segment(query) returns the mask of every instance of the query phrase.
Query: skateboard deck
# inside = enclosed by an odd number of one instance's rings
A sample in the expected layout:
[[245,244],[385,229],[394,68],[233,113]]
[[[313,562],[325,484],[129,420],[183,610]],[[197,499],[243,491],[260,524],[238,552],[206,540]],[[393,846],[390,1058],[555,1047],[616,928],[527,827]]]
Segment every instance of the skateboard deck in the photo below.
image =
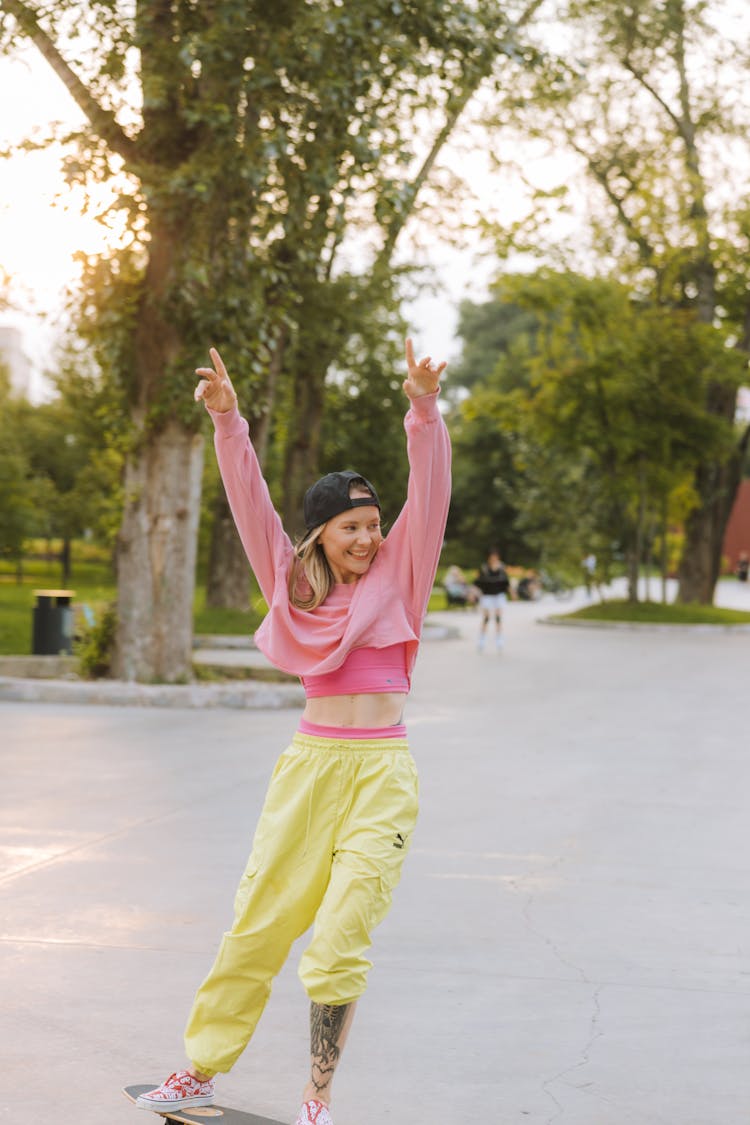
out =
[[[285,1125],[280,1121],[251,1113],[215,1104],[214,1105],[170,1111],[158,1111],[158,1115],[168,1120],[189,1125],[210,1125],[214,1122],[223,1125]],[[140,1095],[155,1088],[156,1083],[126,1086],[122,1091],[133,1104]],[[148,1119],[144,1116],[142,1125],[147,1125]]]

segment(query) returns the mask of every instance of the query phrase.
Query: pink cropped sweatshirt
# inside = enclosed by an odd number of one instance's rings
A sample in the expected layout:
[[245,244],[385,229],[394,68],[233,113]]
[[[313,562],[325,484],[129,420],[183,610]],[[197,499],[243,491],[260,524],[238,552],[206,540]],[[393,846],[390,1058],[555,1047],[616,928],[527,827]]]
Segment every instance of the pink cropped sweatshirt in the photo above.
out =
[[412,400],[404,421],[410,470],[406,501],[367,572],[353,584],[335,586],[326,600],[314,610],[297,609],[288,598],[288,578],[295,550],[273,505],[250,439],[248,425],[236,409],[225,413],[210,412],[214,422],[217,459],[231,509],[245,552],[270,610],[254,636],[258,647],[277,668],[300,677],[320,676],[340,668],[351,650],[364,647],[381,648],[406,643],[406,674],[411,675],[443,540],[450,495],[450,441],[434,393]]

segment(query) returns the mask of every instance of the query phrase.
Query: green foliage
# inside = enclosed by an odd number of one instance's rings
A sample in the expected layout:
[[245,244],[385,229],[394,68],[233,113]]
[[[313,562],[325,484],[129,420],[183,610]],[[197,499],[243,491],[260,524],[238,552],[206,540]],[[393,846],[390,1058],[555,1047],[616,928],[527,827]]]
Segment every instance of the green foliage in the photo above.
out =
[[80,673],[87,679],[103,678],[109,676],[114,649],[117,618],[115,606],[107,606],[99,615],[92,625],[84,627],[75,647]]
[[[254,433],[272,421],[286,514],[298,510],[301,484],[317,467],[328,370],[345,370],[340,357],[348,341],[363,334],[369,307],[394,307],[394,286],[390,273],[393,249],[441,149],[472,94],[501,64],[513,70],[532,64],[512,17],[538,5],[490,0],[447,5],[437,0],[380,0],[310,3],[306,0],[129,3],[55,0],[41,8],[15,0],[4,6],[3,32],[45,43],[44,55],[66,79],[86,118],[66,167],[71,182],[117,181],[119,201],[102,219],[114,228],[125,218],[117,249],[102,258],[82,260],[83,290],[75,315],[83,337],[111,387],[110,402],[123,412],[116,448],[148,475],[148,489],[166,494],[158,448],[160,433],[174,418],[191,430],[203,424],[189,392],[190,374],[212,344],[220,345]],[[168,616],[188,607],[163,600],[156,574],[136,574],[134,559],[149,557],[146,551],[122,550],[119,573],[124,588],[142,582],[153,607],[153,637],[138,650],[158,660],[157,632],[169,630]],[[145,537],[136,512],[138,496],[126,497],[123,541]],[[449,192],[434,188],[428,200],[442,221]],[[119,636],[133,650],[130,615],[126,610]],[[191,521],[176,522],[171,532],[177,542]],[[275,418],[282,403],[290,417]]]
[[519,361],[519,352],[532,347],[538,323],[533,313],[514,304],[508,299],[494,299],[478,304],[463,299],[459,307],[458,335],[464,340],[459,362],[449,368],[446,381],[449,391],[458,388],[472,389],[477,384],[490,380],[502,390],[513,390],[523,371],[523,363]]
[[[77,321],[95,359],[114,384],[122,411],[145,405],[154,425],[175,413],[189,425],[199,425],[185,382],[212,342],[221,345],[249,419],[259,420],[279,395],[269,382],[279,347],[284,349],[283,377],[294,383],[298,364],[307,378],[312,355],[324,374],[374,304],[390,297],[389,263],[395,239],[415,206],[427,136],[435,135],[500,63],[513,69],[531,64],[512,21],[527,7],[492,0],[481,5],[383,0],[338,4],[236,2],[109,4],[81,0],[73,4],[53,3],[38,11],[21,2],[9,5],[6,35],[34,34],[37,18],[64,68],[66,46],[85,38],[87,48],[74,65],[89,90],[78,96],[89,123],[75,136],[66,167],[72,183],[118,178],[118,204],[100,218],[115,231],[126,220],[119,250],[97,258],[83,258]],[[352,271],[346,235],[370,228],[374,260]],[[130,102],[139,88],[140,110]],[[443,202],[433,189],[433,205]]]
[[[571,563],[592,547],[603,557],[618,544],[633,553],[650,526],[656,527],[665,511],[685,517],[690,495],[686,485],[696,465],[707,456],[724,457],[734,441],[733,427],[702,408],[709,386],[737,387],[744,376],[743,358],[727,346],[723,333],[687,312],[674,312],[646,305],[618,282],[542,270],[534,274],[503,278],[498,295],[534,318],[523,347],[507,348],[487,378],[452,416],[452,431],[458,455],[450,540],[484,536],[493,521],[498,539],[513,561],[544,563],[548,557]],[[509,375],[516,379],[517,389],[507,391]]]
[[33,487],[30,482],[30,473],[28,461],[22,442],[22,435],[17,420],[18,402],[11,394],[9,374],[0,365],[0,557],[18,560],[22,556],[24,538],[31,532],[35,511]]
[[[245,3],[107,5],[53,3],[37,14],[26,4],[9,5],[21,31],[32,35],[37,17],[57,51],[85,36],[86,50],[76,65],[90,96],[79,98],[90,122],[77,136],[67,166],[71,183],[111,178],[121,163],[119,204],[102,219],[115,227],[125,215],[126,233],[120,250],[104,258],[85,260],[80,314],[84,333],[128,404],[148,401],[153,422],[177,412],[189,424],[196,424],[183,380],[211,342],[223,344],[247,411],[258,417],[266,405],[268,371],[280,336],[300,330],[306,287],[341,285],[344,273],[337,259],[349,226],[370,223],[390,242],[413,209],[421,139],[412,122],[419,117],[432,132],[443,115],[486,77],[501,57],[526,66],[516,33],[512,52],[507,32],[514,13],[501,3],[451,5],[370,0],[367,4]],[[168,329],[158,344],[169,354],[157,377],[149,372],[149,320]],[[140,85],[140,113],[129,103]]]
[[331,375],[326,390],[327,401],[322,430],[322,449],[321,474],[351,467],[372,481],[378,491],[385,528],[394,521],[405,499],[408,469],[403,419],[409,404],[401,386],[403,379],[403,339],[400,334],[388,329],[387,316],[377,317],[372,309],[369,319],[363,325],[363,332],[352,337],[341,355],[341,373]]
[[63,353],[54,398],[37,405],[0,390],[0,553],[19,559],[25,539],[32,536],[70,540],[87,532],[95,532],[102,542],[112,541],[121,513],[120,477],[123,459],[112,442],[107,440],[108,393],[99,379],[71,352]]
[[492,387],[479,384],[474,391],[448,418],[453,448],[453,489],[446,534],[450,547],[450,560],[465,566],[477,566],[485,557],[490,546],[497,545],[504,559],[517,563],[537,561],[537,550],[527,540],[520,526],[521,507],[524,499],[519,492],[519,475],[517,467],[522,457],[522,441],[517,422],[518,399],[514,395],[506,396]]
[[[572,174],[557,190],[534,191],[527,216],[497,231],[499,252],[521,251],[575,269],[590,270],[591,262],[628,285],[647,306],[688,311],[747,359],[750,354],[750,233],[747,203],[750,107],[746,94],[749,53],[747,30],[733,4],[720,0],[644,0],[624,5],[612,0],[562,0],[557,10],[565,14],[569,65],[561,83],[549,85],[540,71],[525,70],[515,91],[494,108],[496,119],[511,120],[522,133],[570,154]],[[720,568],[723,533],[742,467],[749,432],[745,426],[734,444],[707,440],[704,457],[691,461],[695,506],[685,523],[685,546],[679,569],[681,599],[710,602]],[[722,427],[733,420],[736,402],[734,385],[720,377],[704,379],[696,407]],[[574,237],[562,240],[550,220],[582,213],[578,188],[583,187],[587,222],[576,222]],[[642,509],[636,522],[644,529]]]

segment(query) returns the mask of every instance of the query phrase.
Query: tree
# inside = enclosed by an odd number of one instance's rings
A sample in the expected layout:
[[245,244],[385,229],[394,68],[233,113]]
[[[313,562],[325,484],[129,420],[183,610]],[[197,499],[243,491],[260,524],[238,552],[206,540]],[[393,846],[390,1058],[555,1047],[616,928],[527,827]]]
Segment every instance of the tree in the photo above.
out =
[[[397,310],[398,285],[391,263],[401,230],[417,211],[440,154],[475,92],[502,59],[513,67],[531,65],[535,56],[523,53],[518,38],[542,2],[531,0],[514,13],[495,4],[438,6],[433,13],[428,5],[398,8],[402,18],[380,43],[378,76],[372,70],[373,29],[370,9],[350,5],[344,21],[346,33],[330,49],[344,52],[329,65],[337,81],[317,91],[319,101],[305,108],[302,134],[315,130],[315,143],[305,147],[302,175],[288,128],[284,132],[282,150],[291,154],[283,165],[284,183],[289,185],[284,213],[284,238],[278,243],[279,263],[297,300],[295,310],[279,322],[263,423],[253,434],[263,462],[269,439],[270,404],[282,397],[285,409],[278,493],[283,516],[288,526],[299,526],[305,488],[320,470],[324,423],[329,404],[327,379],[330,369],[341,370],[343,353],[347,351],[352,379],[368,378],[369,359],[347,347],[349,340],[364,338],[374,311]],[[244,560],[221,492],[214,513],[222,544],[211,550],[215,560],[232,557],[232,570],[241,575]],[[361,228],[365,219],[373,251],[372,261],[358,273],[343,265],[350,256],[351,228]],[[208,586],[238,605],[246,597],[241,584],[233,597],[218,573]],[[414,119],[423,122],[425,134],[434,138],[420,156]],[[418,40],[420,58],[398,56],[402,35],[407,28],[406,55]],[[444,209],[449,194],[443,192],[438,197]]]
[[[647,305],[618,281],[541,270],[533,275],[504,278],[498,287],[500,299],[531,314],[535,328],[525,347],[510,348],[484,385],[460,406],[464,441],[490,448],[492,422],[498,432],[496,446],[512,454],[508,475],[513,482],[514,533],[523,535],[541,559],[545,552],[573,564],[591,544],[621,543],[628,561],[630,596],[637,599],[638,571],[651,525],[665,523],[672,498],[704,456],[722,457],[734,440],[732,425],[707,414],[701,407],[708,383],[736,390],[743,371],[742,358],[726,346],[721,330],[703,324],[692,310],[671,311]],[[473,492],[487,498],[487,506],[499,501],[495,478],[485,473],[485,482],[474,481]],[[514,390],[503,390],[507,366],[520,365]]]
[[0,555],[15,561],[20,576],[24,539],[30,534],[34,512],[34,500],[27,457],[21,441],[21,431],[18,422],[18,409],[21,401],[11,393],[10,376],[4,365],[0,364]]
[[463,566],[478,565],[493,544],[498,547],[504,559],[514,565],[539,561],[536,545],[529,542],[521,529],[521,513],[524,497],[520,487],[519,463],[520,457],[517,402],[490,380],[488,384],[479,384],[449,415],[449,426],[453,449],[453,488],[446,533],[451,561]]
[[35,405],[23,400],[16,405],[15,418],[27,463],[29,477],[36,491],[34,526],[35,534],[61,539],[61,584],[70,585],[72,570],[72,541],[87,532],[93,532],[101,542],[112,544],[122,512],[121,474],[122,459],[113,440],[101,441],[107,429],[111,408],[108,391],[102,380],[72,345],[59,353],[59,370],[52,380],[56,394],[48,401]]
[[[104,0],[44,4],[3,0],[2,34],[6,43],[31,40],[67,87],[85,118],[68,171],[73,179],[122,177],[121,207],[128,211],[128,239],[118,253],[86,265],[82,317],[97,357],[117,381],[130,424],[124,479],[124,510],[117,551],[118,613],[115,672],[124,678],[177,680],[188,674],[202,451],[199,415],[191,408],[187,375],[210,342],[221,341],[262,453],[266,445],[282,363],[293,347],[297,363],[292,400],[299,408],[297,425],[288,427],[290,454],[285,472],[289,490],[299,492],[300,418],[315,439],[321,416],[319,394],[335,348],[311,350],[310,308],[333,307],[317,287],[337,281],[336,253],[351,223],[367,221],[368,205],[377,204],[385,234],[379,261],[388,263],[394,242],[432,166],[431,153],[412,176],[417,136],[397,126],[418,119],[429,129],[431,113],[443,111],[438,146],[497,57],[520,54],[503,4],[445,6],[434,0],[376,0],[345,5],[286,0],[271,4],[233,0],[145,0],[133,5]],[[72,65],[76,39],[86,48]]]
[[447,371],[446,388],[453,393],[471,389],[477,384],[483,382],[497,370],[500,385],[505,390],[511,390],[523,364],[506,360],[519,349],[525,349],[534,337],[538,324],[533,313],[512,304],[507,300],[492,299],[481,303],[475,303],[469,300],[462,301],[459,310],[458,333],[463,342],[460,359]]
[[[601,195],[590,202],[591,251],[623,280],[638,287],[644,300],[671,309],[689,309],[701,324],[721,329],[726,346],[733,346],[746,362],[750,349],[750,227],[739,148],[747,164],[748,103],[741,93],[747,84],[747,43],[721,29],[730,12],[726,4],[669,0],[643,0],[625,5],[606,0],[576,0],[558,5],[573,46],[567,83],[552,90],[535,87],[521,92],[510,112],[526,134],[565,142],[578,156]],[[686,521],[685,545],[679,571],[679,598],[684,601],[711,602],[719,570],[724,529],[741,472],[748,439],[746,428],[733,448],[716,449],[695,464],[693,485],[696,502]],[[719,424],[733,421],[737,383],[706,379],[703,384],[702,410]],[[510,241],[519,246],[522,232],[515,230]]]
[[351,338],[340,357],[343,373],[331,373],[326,390],[326,408],[321,431],[321,472],[335,471],[341,467],[353,468],[375,484],[381,503],[384,529],[394,521],[405,500],[408,467],[403,419],[408,405],[402,387],[404,325],[387,311],[382,316],[372,315],[362,326],[362,331]]

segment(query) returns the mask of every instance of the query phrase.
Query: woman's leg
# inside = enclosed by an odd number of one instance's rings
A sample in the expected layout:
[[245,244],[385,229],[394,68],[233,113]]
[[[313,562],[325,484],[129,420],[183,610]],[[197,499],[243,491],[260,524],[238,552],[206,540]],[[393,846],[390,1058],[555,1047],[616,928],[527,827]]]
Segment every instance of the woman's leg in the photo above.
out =
[[300,961],[299,974],[311,1001],[311,1075],[303,1098],[329,1103],[331,1082],[352,1022],[357,999],[364,993],[371,964],[366,954],[371,944],[371,933],[388,912],[416,822],[418,805],[416,768],[408,751],[377,750],[371,753],[350,749],[347,753],[347,767],[353,774],[350,784],[352,798],[348,813],[339,827],[329,883],[316,916],[312,938]]
[[310,1012],[310,1028],[311,1068],[310,1079],[303,1093],[303,1103],[314,1099],[322,1102],[326,1105],[330,1104],[332,1080],[353,1020],[356,1005],[356,1001],[348,1004],[336,1006],[311,1003]]
[[310,925],[325,887],[325,876],[317,877],[306,867],[301,881],[298,872],[273,865],[255,870],[252,861],[237,894],[237,911],[233,927],[223,938],[211,971],[197,992],[185,1032],[185,1049],[194,1075],[200,1079],[229,1071],[250,1040],[270,995],[272,982],[285,962],[292,944]]
[[490,611],[484,607],[482,610],[482,618],[480,624],[480,629],[477,644],[479,651],[483,650],[485,643],[485,636],[490,616]]
[[[224,935],[214,965],[196,995],[185,1033],[185,1047],[193,1075],[204,1077],[229,1070],[249,1042],[268,999],[273,980],[285,962],[292,943],[311,925],[329,880],[338,785],[331,773],[332,761],[318,762],[313,755],[292,749],[281,756],[269,787],[253,843],[253,850],[235,899],[235,919],[231,930]],[[310,831],[313,810],[318,831]]]

